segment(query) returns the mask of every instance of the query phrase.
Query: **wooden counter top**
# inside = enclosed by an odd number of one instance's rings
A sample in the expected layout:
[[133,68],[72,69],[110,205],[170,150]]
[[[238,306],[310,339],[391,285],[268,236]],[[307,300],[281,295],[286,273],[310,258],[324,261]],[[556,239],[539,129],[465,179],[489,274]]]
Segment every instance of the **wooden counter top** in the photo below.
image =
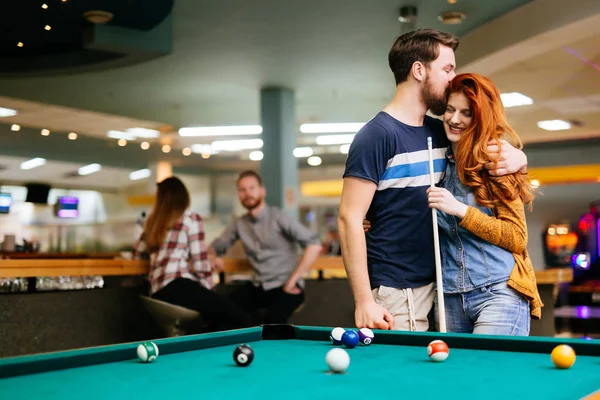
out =
[[[135,275],[146,275],[148,271],[148,263],[144,261],[117,259],[95,259],[91,258],[75,259],[6,259],[0,260],[0,277],[15,278],[59,276],[86,276],[93,275],[112,276]],[[569,268],[553,268],[544,270],[536,270],[536,276],[538,284],[550,284],[567,283],[573,281],[573,271]],[[341,256],[322,256],[310,268],[315,271],[326,271],[336,277],[345,278],[345,272]],[[225,258],[225,273],[243,274],[250,272],[250,264],[246,258]]]

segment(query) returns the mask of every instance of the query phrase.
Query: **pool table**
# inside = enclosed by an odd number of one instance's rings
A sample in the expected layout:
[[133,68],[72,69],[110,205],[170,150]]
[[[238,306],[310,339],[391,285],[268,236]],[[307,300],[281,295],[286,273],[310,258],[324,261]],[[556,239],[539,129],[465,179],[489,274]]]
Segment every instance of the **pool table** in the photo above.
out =
[[[269,396],[286,399],[388,398],[397,399],[561,399],[600,398],[600,341],[530,337],[524,338],[455,334],[377,331],[372,345],[347,349],[352,361],[346,372],[341,374],[329,373],[324,356],[334,345],[329,342],[330,327],[314,327],[287,325],[267,325],[245,329],[156,340],[160,355],[153,363],[142,363],[136,358],[137,343],[131,343],[0,359],[0,399],[113,399],[254,399]],[[550,357],[551,350],[560,343],[570,344],[577,353],[576,363],[569,369],[561,370],[553,366]],[[436,339],[443,339],[450,348],[448,360],[438,363],[429,360],[426,350],[428,343]],[[233,362],[233,351],[239,343],[247,343],[254,349],[255,357],[250,366],[240,367]]]

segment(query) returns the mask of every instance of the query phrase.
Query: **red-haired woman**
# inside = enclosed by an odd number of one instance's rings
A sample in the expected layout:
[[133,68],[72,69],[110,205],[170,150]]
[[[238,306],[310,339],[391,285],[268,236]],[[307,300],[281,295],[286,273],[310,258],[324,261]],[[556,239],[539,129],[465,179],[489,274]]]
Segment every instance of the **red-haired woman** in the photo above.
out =
[[533,194],[527,175],[519,172],[504,176],[491,176],[484,165],[497,162],[496,157],[488,153],[488,142],[506,137],[516,147],[523,147],[519,137],[506,121],[504,110],[498,89],[488,78],[477,74],[459,74],[450,82],[446,112],[443,116],[444,127],[451,145],[447,153],[448,160],[444,178],[437,187],[428,190],[429,206],[439,210],[440,244],[442,254],[443,284],[447,331],[502,335],[529,335],[530,318],[540,318],[542,305],[537,288],[534,271],[527,250],[527,231],[524,206],[532,202]]
[[169,177],[157,184],[156,199],[154,206],[145,223],[144,230],[140,238],[134,245],[134,257],[139,258],[148,258],[150,262],[149,282],[150,286],[150,294],[153,298],[198,311],[211,326],[212,330],[225,330],[243,327],[249,325],[249,317],[229,299],[214,292],[215,283],[212,277],[213,270],[209,262],[202,219],[200,215],[188,209],[190,205],[190,195],[182,181],[176,177]]

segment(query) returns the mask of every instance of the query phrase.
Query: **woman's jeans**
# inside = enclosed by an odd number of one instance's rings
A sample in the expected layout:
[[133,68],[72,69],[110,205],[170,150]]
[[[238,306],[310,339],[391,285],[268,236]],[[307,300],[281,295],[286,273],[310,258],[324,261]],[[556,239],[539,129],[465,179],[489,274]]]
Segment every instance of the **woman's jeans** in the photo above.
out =
[[[447,332],[498,335],[528,336],[530,328],[530,309],[529,302],[506,284],[506,282],[501,282],[460,294],[444,294],[446,322]],[[435,301],[435,325],[439,328],[437,300],[437,295]]]

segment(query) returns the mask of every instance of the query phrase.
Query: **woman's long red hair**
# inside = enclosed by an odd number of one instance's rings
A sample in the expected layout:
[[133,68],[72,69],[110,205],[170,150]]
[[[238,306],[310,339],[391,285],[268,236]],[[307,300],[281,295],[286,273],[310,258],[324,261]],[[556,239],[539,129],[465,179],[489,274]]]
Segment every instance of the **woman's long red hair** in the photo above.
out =
[[456,76],[451,82],[448,90],[449,94],[460,92],[466,96],[470,104],[472,115],[472,122],[464,131],[458,143],[456,156],[457,170],[461,182],[473,191],[476,200],[481,206],[492,207],[497,206],[499,202],[510,202],[520,198],[524,204],[530,204],[534,198],[533,189],[527,175],[519,172],[499,177],[490,175],[484,165],[489,162],[497,166],[498,158],[490,155],[487,148],[490,141],[495,139],[499,146],[501,137],[517,148],[522,149],[522,141],[506,120],[505,114],[499,91],[493,82],[482,75],[470,73],[464,73]]

